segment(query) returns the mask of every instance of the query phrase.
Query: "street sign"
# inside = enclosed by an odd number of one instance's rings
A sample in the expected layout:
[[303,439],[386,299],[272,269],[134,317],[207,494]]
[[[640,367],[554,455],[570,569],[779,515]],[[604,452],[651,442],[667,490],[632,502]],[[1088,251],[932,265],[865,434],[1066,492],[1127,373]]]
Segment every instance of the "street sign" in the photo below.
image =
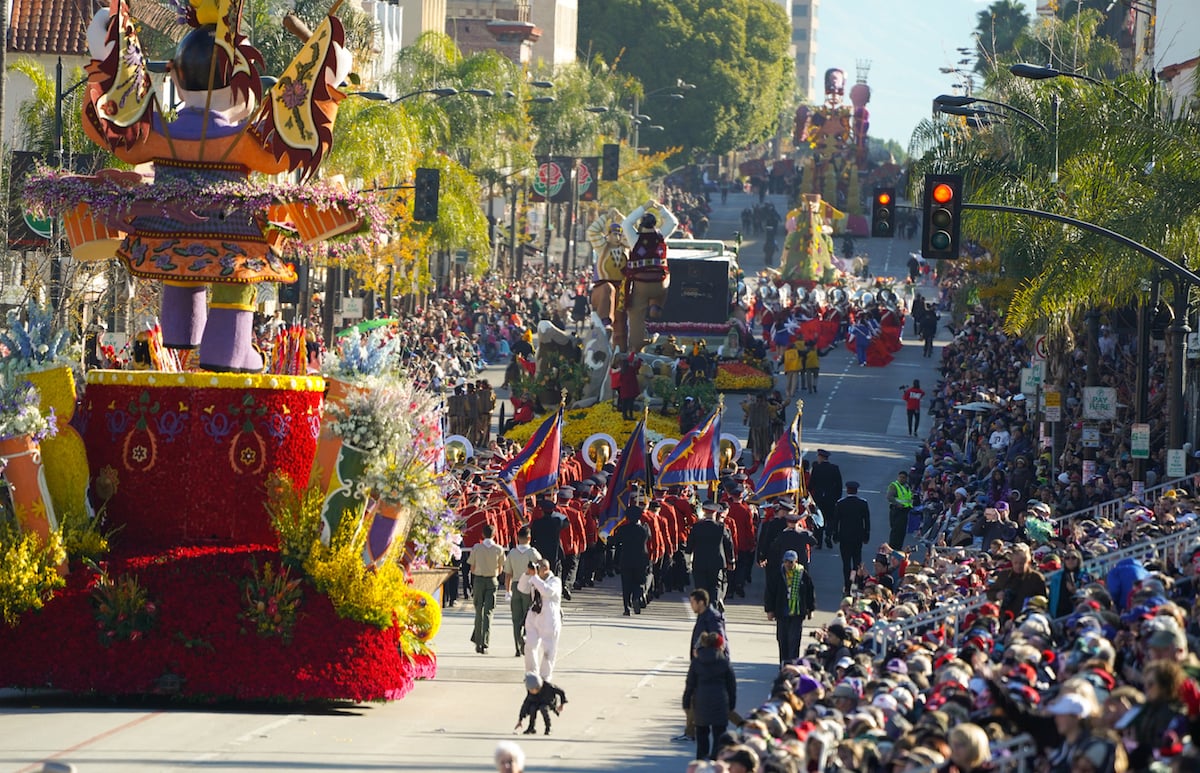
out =
[[1057,422],[1061,420],[1061,392],[1047,388],[1043,393],[1044,403],[1044,414],[1046,422]]
[[1034,363],[1030,368],[1021,368],[1021,392],[1027,396],[1032,396],[1036,394],[1040,385],[1044,379],[1045,368],[1044,363]]
[[345,320],[361,318],[363,315],[363,299],[355,297],[341,298],[341,313]]
[[1082,428],[1081,440],[1083,448],[1099,448],[1100,440],[1100,433],[1098,425],[1084,425]]
[[1186,455],[1184,449],[1168,449],[1166,463],[1166,477],[1170,479],[1183,478],[1186,474]]
[[1035,337],[1032,353],[1032,362],[1044,362],[1047,358],[1047,336],[1043,334]]
[[1145,459],[1149,458],[1150,443],[1150,425],[1145,423],[1136,423],[1131,426],[1131,458],[1138,459]]
[[1112,420],[1116,418],[1117,400],[1116,389],[1111,387],[1084,387],[1084,395],[1083,418],[1091,420]]

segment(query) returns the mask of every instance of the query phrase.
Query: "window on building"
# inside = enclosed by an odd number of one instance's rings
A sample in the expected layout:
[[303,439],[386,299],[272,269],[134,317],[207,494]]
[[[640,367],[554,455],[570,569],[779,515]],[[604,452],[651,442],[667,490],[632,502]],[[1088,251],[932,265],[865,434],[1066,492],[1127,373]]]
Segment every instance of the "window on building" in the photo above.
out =
[[809,8],[808,3],[802,2],[794,2],[792,12],[794,17],[807,17],[809,14]]
[[804,29],[794,29],[792,38],[794,42],[800,42],[808,40],[808,31]]

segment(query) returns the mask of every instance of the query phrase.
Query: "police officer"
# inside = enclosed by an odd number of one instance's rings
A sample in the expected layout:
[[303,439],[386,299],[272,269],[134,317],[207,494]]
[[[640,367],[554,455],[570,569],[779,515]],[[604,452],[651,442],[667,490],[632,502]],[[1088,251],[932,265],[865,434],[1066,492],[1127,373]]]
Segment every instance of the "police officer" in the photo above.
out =
[[650,562],[649,553],[650,530],[642,520],[643,509],[640,505],[634,504],[626,509],[624,522],[616,528],[610,541],[616,546],[617,563],[619,567],[624,607],[623,615],[640,614],[643,606],[643,589]]
[[897,479],[889,484],[886,493],[886,498],[889,504],[889,546],[897,550],[902,548],[906,537],[908,524],[908,516],[913,506],[914,500],[913,490],[908,486],[908,471],[901,470],[897,475]]
[[843,594],[848,595],[851,591],[851,577],[861,564],[863,546],[870,540],[870,514],[868,502],[857,495],[859,485],[857,481],[847,481],[845,485],[847,493],[836,505],[836,517],[839,524],[838,539],[843,566],[844,582]]
[[836,516],[836,503],[842,495],[843,481],[839,466],[829,461],[830,453],[827,449],[818,449],[817,453],[818,461],[813,466],[808,485],[809,494],[813,498],[825,519],[825,528],[815,530],[818,549],[823,541],[827,547],[831,547],[837,538],[838,528]]
[[729,531],[716,518],[719,505],[712,501],[703,503],[701,518],[692,527],[684,550],[692,556],[692,569],[693,587],[707,590],[715,608],[723,612],[723,601],[726,585],[723,574],[734,567],[734,549]]

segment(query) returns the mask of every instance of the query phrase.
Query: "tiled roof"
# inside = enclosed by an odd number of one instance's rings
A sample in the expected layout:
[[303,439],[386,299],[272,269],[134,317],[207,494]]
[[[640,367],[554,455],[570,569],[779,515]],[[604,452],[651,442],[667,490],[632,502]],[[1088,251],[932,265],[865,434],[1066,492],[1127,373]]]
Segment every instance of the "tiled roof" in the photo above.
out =
[[13,0],[10,14],[7,50],[15,53],[37,54],[85,55],[87,51],[85,32],[92,15],[93,0]]
[[[85,57],[88,53],[85,36],[87,27],[97,7],[108,7],[109,3],[103,0],[12,0],[7,48],[10,52],[30,54],[55,54]],[[154,0],[132,0],[129,4],[134,17],[147,26],[161,30],[176,40],[186,28],[175,23],[174,13]]]

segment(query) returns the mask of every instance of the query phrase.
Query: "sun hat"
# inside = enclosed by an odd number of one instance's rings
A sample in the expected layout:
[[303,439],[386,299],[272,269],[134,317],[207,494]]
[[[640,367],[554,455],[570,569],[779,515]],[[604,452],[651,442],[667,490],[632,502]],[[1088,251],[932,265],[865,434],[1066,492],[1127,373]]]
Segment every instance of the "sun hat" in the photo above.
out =
[[1075,693],[1062,693],[1045,708],[1049,714],[1057,716],[1073,716],[1083,718],[1090,717],[1097,713],[1097,707],[1094,700],[1090,701]]

